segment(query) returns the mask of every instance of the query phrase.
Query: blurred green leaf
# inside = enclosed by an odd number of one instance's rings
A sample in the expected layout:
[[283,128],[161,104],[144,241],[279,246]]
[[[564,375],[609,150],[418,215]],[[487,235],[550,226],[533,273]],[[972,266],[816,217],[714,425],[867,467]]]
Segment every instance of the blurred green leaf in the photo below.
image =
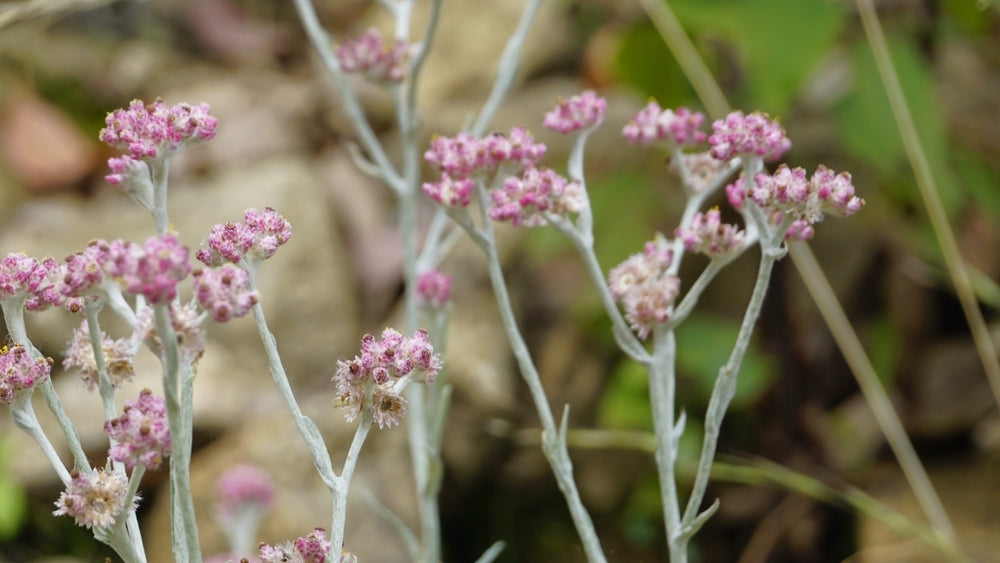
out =
[[685,76],[671,53],[653,26],[646,19],[643,22],[624,33],[615,61],[615,72],[626,84],[655,99],[664,107],[672,107],[689,104],[696,98]]
[[629,359],[623,359],[616,367],[610,379],[609,385],[602,395],[598,408],[597,419],[598,426],[603,428],[652,430],[652,415],[649,400],[647,374],[641,365]]
[[887,388],[892,388],[897,370],[902,355],[901,338],[898,330],[891,318],[885,315],[881,315],[875,319],[864,328],[863,335],[865,342],[865,349],[869,351],[871,363],[882,384]]
[[[923,206],[905,154],[905,149],[869,46],[861,39],[855,45],[851,54],[854,78],[854,88],[835,109],[839,138],[846,153],[869,164],[887,180],[902,175],[907,180],[883,182],[897,200],[916,207]],[[940,191],[941,198],[947,212],[953,216],[962,200],[961,191],[955,183],[947,165],[948,143],[946,130],[939,104],[934,95],[933,78],[927,66],[916,51],[911,40],[889,36],[890,53],[911,114],[914,116],[918,135]]]
[[846,11],[842,3],[823,0],[799,0],[792,2],[785,0],[671,0],[670,5],[689,33],[702,41],[721,41],[731,46],[744,66],[743,72],[749,79],[745,80],[748,97],[746,103],[774,114],[784,113],[801,86],[834,45],[846,20]]
[[9,440],[2,440],[0,444],[0,541],[8,540],[15,535],[27,516],[27,500],[24,492],[19,483],[10,476],[6,468],[10,453]]
[[[680,373],[691,378],[701,398],[706,402],[710,395],[720,368],[726,363],[734,345],[740,327],[736,321],[702,315],[693,315],[677,329],[677,363]],[[737,387],[731,406],[738,409],[748,407],[768,388],[774,377],[775,369],[770,358],[756,352],[752,343],[739,370]]]

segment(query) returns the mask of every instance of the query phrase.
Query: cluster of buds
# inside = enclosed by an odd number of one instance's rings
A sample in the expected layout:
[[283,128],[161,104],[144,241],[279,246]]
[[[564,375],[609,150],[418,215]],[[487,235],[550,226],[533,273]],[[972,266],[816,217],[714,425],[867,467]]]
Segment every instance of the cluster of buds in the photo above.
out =
[[712,156],[720,160],[724,160],[743,155],[754,155],[770,161],[778,159],[791,148],[791,143],[780,124],[765,114],[758,112],[748,114],[738,111],[734,111],[713,123],[713,134],[708,138]]
[[656,240],[647,242],[642,253],[633,254],[623,262],[611,270],[608,277],[609,288],[615,300],[619,302],[625,311],[625,316],[632,329],[636,331],[640,338],[645,339],[656,324],[664,323],[669,319],[672,305],[678,294],[680,287],[680,279],[668,270],[673,262],[673,251],[666,241]]
[[[306,536],[274,546],[262,542],[259,546],[259,556],[262,563],[284,563],[288,562],[305,563],[329,563],[328,555],[331,545],[326,537],[325,528],[318,527]],[[342,557],[339,561],[347,561]]]
[[49,379],[52,363],[51,358],[35,358],[24,346],[18,345],[10,347],[5,346],[0,349],[0,401],[8,405],[13,403],[15,398],[19,392],[26,392],[32,389],[37,385]]
[[651,145],[655,143],[672,142],[678,145],[687,145],[700,143],[704,141],[706,136],[700,129],[704,121],[704,115],[699,112],[694,112],[682,107],[676,110],[668,109],[663,109],[654,101],[650,101],[644,108],[635,114],[622,130],[623,137],[631,144]]
[[177,296],[177,284],[190,273],[191,267],[188,262],[189,251],[173,233],[165,233],[161,235],[148,238],[142,246],[128,241],[116,247],[118,251],[113,253],[108,264],[108,273],[121,282],[129,293],[144,295],[153,304],[167,303]]
[[69,310],[78,311],[82,305],[79,299],[68,299],[62,290],[65,273],[63,265],[50,257],[39,260],[24,253],[9,253],[0,262],[0,299],[32,311],[38,311],[53,306],[66,306]]
[[250,290],[248,286],[249,276],[245,270],[235,265],[226,263],[217,268],[201,269],[194,270],[195,284],[195,297],[204,310],[208,312],[216,322],[226,322],[233,318],[245,316],[259,300],[259,293],[255,290]]
[[579,182],[569,181],[551,169],[530,167],[520,176],[509,176],[500,187],[491,192],[493,204],[489,211],[490,218],[497,222],[510,221],[516,226],[533,227],[547,224],[544,214],[550,214],[564,216],[581,211],[586,205],[586,199]]
[[821,165],[810,178],[803,168],[790,169],[783,163],[773,174],[759,173],[755,176],[753,186],[746,187],[745,179],[741,178],[726,188],[727,197],[734,208],[741,209],[748,197],[765,212],[772,224],[778,225],[787,222],[786,239],[809,240],[814,234],[813,225],[821,221],[827,213],[845,218],[862,209],[865,202],[855,194],[850,174],[846,172],[837,174]]
[[403,81],[407,73],[407,65],[410,58],[415,52],[418,47],[395,39],[391,44],[386,44],[378,30],[371,28],[356,40],[343,42],[336,50],[336,55],[342,69],[349,73],[361,73],[374,81],[396,83]]
[[119,109],[108,114],[105,127],[99,134],[100,140],[111,146],[129,151],[125,156],[110,159],[109,163],[112,173],[104,178],[112,185],[127,185],[129,179],[148,176],[148,169],[144,161],[168,158],[194,143],[214,138],[218,120],[209,114],[208,104],[193,104],[181,103],[169,107],[161,98],[148,105],[139,100],[133,100],[127,108]]
[[197,252],[196,258],[208,266],[219,266],[227,262],[238,264],[244,263],[252,265],[271,257],[279,247],[290,240],[292,232],[290,223],[273,208],[268,207],[263,210],[247,209],[244,213],[244,221],[240,223],[215,224],[205,242],[206,247]]
[[100,469],[91,471],[71,471],[71,482],[56,502],[57,509],[53,514],[57,516],[65,515],[72,516],[78,525],[89,528],[108,528],[114,524],[124,510],[135,510],[135,498],[131,506],[125,507],[127,488],[127,480],[124,475],[116,472]]
[[723,259],[737,255],[744,247],[746,239],[746,233],[734,225],[722,223],[720,209],[714,208],[704,213],[700,212],[695,213],[688,227],[677,227],[675,234],[688,250],[704,254],[712,258]]
[[398,392],[396,382],[406,377],[417,383],[432,383],[442,365],[440,356],[435,354],[426,332],[419,329],[410,339],[391,328],[386,328],[379,339],[368,333],[362,339],[361,353],[351,361],[339,361],[333,380],[336,384],[338,406],[347,410],[346,416],[349,421],[354,419],[366,409],[371,409],[374,422],[381,428],[390,427],[398,423],[406,413],[406,401]]
[[155,396],[149,389],[142,389],[137,401],[126,401],[122,415],[105,423],[105,432],[114,443],[107,455],[113,460],[124,463],[129,470],[140,464],[148,469],[157,469],[164,458],[171,454],[171,442],[164,398]]
[[498,171],[502,167],[504,171],[512,174],[536,164],[546,152],[546,146],[535,141],[532,135],[523,127],[513,127],[508,135],[495,133],[480,139],[463,132],[454,137],[434,137],[430,148],[424,155],[425,160],[436,167],[441,173],[440,181],[423,183],[422,188],[427,195],[442,205],[464,207],[469,205],[477,176]]
[[426,307],[439,309],[444,308],[450,299],[452,277],[436,269],[432,269],[418,274],[415,291],[417,300],[420,305]]
[[607,108],[607,103],[605,99],[599,96],[594,91],[588,90],[567,99],[560,99],[555,108],[546,114],[543,120],[544,127],[565,134],[572,132],[594,128],[603,122]]

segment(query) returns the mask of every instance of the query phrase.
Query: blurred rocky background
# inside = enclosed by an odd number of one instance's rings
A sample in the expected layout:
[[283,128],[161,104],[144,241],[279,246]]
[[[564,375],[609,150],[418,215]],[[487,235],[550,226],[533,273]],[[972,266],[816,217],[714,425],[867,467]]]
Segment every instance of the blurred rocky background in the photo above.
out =
[[[170,216],[185,243],[196,247],[213,223],[239,219],[244,208],[274,206],[292,222],[295,236],[259,274],[263,305],[302,406],[325,432],[338,467],[354,428],[333,408],[330,379],[337,359],[354,355],[361,335],[393,323],[401,293],[401,263],[391,196],[353,165],[346,148],[354,136],[328,78],[310,48],[290,3],[249,0],[154,1],[0,1],[0,249],[61,258],[97,237],[142,240],[153,230],[150,218],[102,180],[111,151],[96,141],[106,113],[136,98],[209,103],[220,124],[217,138],[180,156],[171,170]],[[970,554],[986,562],[1000,550],[993,507],[1000,503],[1000,419],[929,228],[852,4],[834,0],[677,0],[670,2],[735,106],[779,115],[795,145],[786,161],[812,170],[818,164],[851,171],[868,207],[852,221],[826,221],[811,244],[873,358]],[[550,149],[546,162],[559,170],[569,149],[566,140],[541,128],[541,116],[557,99],[593,87],[609,99],[609,117],[588,145],[587,171],[598,231],[597,251],[606,270],[640,248],[654,231],[673,232],[682,198],[661,154],[625,145],[619,129],[651,95],[664,106],[701,107],[676,63],[636,3],[611,0],[545,1],[527,42],[518,82],[494,123],[496,131],[526,123]],[[582,561],[566,508],[531,433],[538,425],[495,315],[481,258],[461,244],[445,267],[456,276],[446,363],[455,388],[445,444],[441,503],[446,561],[472,561],[496,539],[508,542],[500,561]],[[762,457],[815,477],[839,491],[858,486],[919,523],[922,518],[845,363],[789,261],[780,263],[720,446],[728,461],[745,464]],[[1000,269],[1000,13],[965,0],[877,1],[901,75],[989,321],[998,318]],[[235,463],[254,463],[278,484],[278,511],[265,521],[260,540],[284,541],[329,523],[329,499],[272,383],[250,320],[209,327],[210,347],[198,367],[192,476],[206,556],[226,548],[212,520],[216,478]],[[524,329],[555,408],[570,403],[573,428],[648,430],[651,424],[643,374],[616,352],[608,326],[568,244],[552,231],[504,232],[505,265]],[[870,517],[766,483],[734,483],[720,478],[710,491],[723,505],[695,542],[699,561],[939,561],[924,543],[875,524]],[[501,49],[516,23],[525,0],[449,0],[421,84],[422,135],[453,134],[476,112],[489,90]],[[67,520],[50,516],[60,487],[35,446],[3,417],[0,423],[0,561],[98,561],[110,553]],[[624,448],[572,451],[578,480],[612,561],[662,561],[666,558],[652,455]],[[747,255],[722,274],[679,335],[680,400],[689,420],[685,455],[692,456],[713,377],[732,344],[756,266]],[[375,432],[364,450],[356,481],[412,524],[414,495],[404,429]],[[359,495],[352,496],[346,546],[366,561],[406,561],[399,537]],[[72,376],[55,374],[56,385],[96,465],[106,455],[98,401]],[[322,22],[335,39],[390,24],[374,1],[316,1]],[[151,561],[170,561],[163,470],[147,475],[140,513]],[[58,360],[79,319],[50,312],[29,318],[29,332],[42,351]],[[389,149],[397,145],[388,97],[360,79],[352,84]],[[143,385],[158,389],[158,365],[147,356],[121,398],[133,398]],[[701,265],[692,257],[682,273],[690,281]]]

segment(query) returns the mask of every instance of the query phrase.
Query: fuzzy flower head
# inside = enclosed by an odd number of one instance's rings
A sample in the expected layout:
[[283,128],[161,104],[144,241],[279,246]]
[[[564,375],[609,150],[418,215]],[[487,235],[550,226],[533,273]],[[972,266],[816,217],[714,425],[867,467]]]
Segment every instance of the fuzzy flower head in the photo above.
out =
[[11,347],[3,346],[0,350],[0,402],[10,405],[19,393],[27,392],[39,384],[49,379],[52,362],[51,358],[34,358],[28,350],[19,344]]
[[545,144],[536,142],[531,134],[524,127],[515,127],[507,134],[495,133],[480,139],[465,133],[460,133],[454,137],[435,136],[432,140],[430,149],[425,152],[424,159],[441,173],[439,181],[423,183],[422,190],[441,205],[464,207],[469,205],[475,185],[475,179],[502,169],[506,172],[515,174],[524,169],[535,165],[547,151]]
[[10,253],[0,260],[0,299],[11,305],[33,311],[38,311],[51,306],[70,305],[61,292],[65,273],[62,265],[50,257],[40,260],[22,253]]
[[333,380],[336,384],[338,396],[336,405],[347,410],[346,418],[353,421],[365,408],[371,408],[374,419],[380,428],[392,427],[406,414],[406,400],[396,392],[395,381],[408,376],[417,383],[431,383],[442,366],[440,356],[434,353],[426,331],[418,330],[410,339],[391,328],[386,328],[379,339],[368,333],[362,339],[362,348],[360,354],[350,361],[339,361]]
[[511,221],[514,226],[534,227],[547,224],[544,214],[564,216],[581,211],[587,205],[580,183],[569,181],[551,169],[528,167],[521,176],[511,176],[506,179],[501,187],[492,191],[493,206],[489,210],[489,217],[496,221]]
[[452,281],[452,277],[444,273],[439,270],[433,269],[424,272],[418,275],[416,286],[416,294],[418,302],[422,306],[439,309],[444,308],[449,301]]
[[607,108],[607,103],[605,99],[599,96],[593,90],[587,90],[568,99],[560,99],[555,108],[546,114],[543,121],[544,127],[560,133],[565,134],[583,129],[590,129],[603,122]]
[[765,114],[756,112],[745,115],[739,111],[735,111],[713,123],[713,134],[708,138],[712,155],[719,160],[728,160],[742,154],[759,156],[766,160],[777,160],[791,148],[791,143],[780,124]]
[[715,186],[720,177],[720,173],[727,167],[727,163],[715,158],[708,152],[700,152],[696,153],[684,153],[670,160],[670,168],[681,175],[682,179],[694,193],[703,192],[709,188]]
[[241,464],[229,469],[220,476],[216,484],[219,495],[219,501],[217,505],[217,513],[220,517],[229,518],[233,517],[242,511],[250,509],[262,513],[269,511],[273,507],[275,500],[275,490],[273,482],[269,475],[261,470],[251,465]]
[[[125,476],[116,472],[99,469],[91,472],[81,472],[74,469],[71,473],[72,480],[55,504],[58,508],[53,514],[57,516],[65,515],[72,516],[78,525],[88,528],[107,528],[113,525],[119,516],[123,512],[127,487],[127,480]],[[135,510],[135,502],[126,510]]]
[[864,200],[856,196],[849,173],[837,174],[821,165],[810,178],[802,168],[789,169],[784,163],[773,174],[757,173],[754,184],[741,193],[742,186],[726,190],[731,201],[740,201],[740,197],[752,199],[777,225],[786,220],[790,224],[785,237],[805,241],[813,236],[813,225],[821,221],[827,213],[843,217],[852,215],[864,206]]
[[199,260],[209,266],[219,266],[227,262],[238,264],[245,259],[250,263],[258,263],[273,256],[277,249],[291,239],[292,231],[290,223],[273,208],[268,207],[263,210],[247,209],[244,213],[244,221],[240,223],[232,223],[216,224],[204,241],[205,248],[198,251],[196,255]]
[[631,144],[648,145],[663,142],[672,142],[680,145],[701,143],[706,137],[705,133],[700,130],[704,120],[704,114],[682,107],[675,109],[662,109],[657,102],[651,100],[643,109],[636,113],[622,131],[623,137]]
[[[99,134],[100,140],[111,146],[128,151],[128,156],[134,160],[166,158],[197,142],[214,138],[218,120],[210,115],[208,105],[181,103],[168,107],[162,99],[147,105],[140,100],[133,100],[127,108],[117,109],[107,115],[105,128]],[[132,163],[120,162],[111,169],[123,175]]]
[[109,273],[120,280],[126,291],[135,294],[142,294],[153,304],[170,302],[177,295],[177,283],[186,277],[191,269],[188,260],[189,250],[180,243],[176,235],[170,232],[148,238],[142,246],[127,242],[122,245],[115,254],[109,267]]
[[106,269],[114,256],[123,252],[123,242],[119,240],[110,242],[102,239],[92,241],[81,251],[67,257],[64,262],[63,281],[60,290],[66,297],[83,297],[107,280]]
[[[205,344],[205,330],[202,325],[201,312],[193,303],[183,305],[177,304],[170,304],[169,311],[171,324],[178,347],[178,351],[181,361],[193,363],[200,359],[204,352]],[[145,342],[152,347],[155,353],[162,354],[162,346],[156,328],[153,307],[144,307],[137,314],[137,324],[132,338],[134,342],[139,343]]]
[[325,535],[325,528],[317,527],[308,536],[300,537],[293,541],[285,542],[276,546],[272,546],[263,542],[259,546],[259,557],[263,563],[327,563],[328,555],[331,545]]
[[126,401],[122,416],[105,422],[104,431],[114,443],[107,455],[113,460],[124,463],[130,471],[137,465],[142,465],[148,469],[157,469],[164,458],[171,454],[171,443],[164,398],[155,396],[149,389],[142,389],[137,401]]
[[[103,361],[112,387],[117,388],[124,382],[132,379],[135,373],[133,362],[139,343],[132,338],[113,339],[101,330],[100,336]],[[67,371],[75,369],[79,371],[80,377],[89,390],[94,390],[100,380],[92,345],[90,339],[88,322],[85,318],[81,324],[73,333],[73,337],[64,354],[63,367]]]
[[703,213],[699,212],[694,215],[690,225],[686,227],[678,227],[675,233],[685,246],[689,250],[707,255],[712,258],[724,258],[733,256],[743,249],[747,234],[734,225],[722,223],[719,209],[715,208]]
[[370,28],[356,40],[343,42],[336,50],[336,55],[343,70],[349,73],[360,73],[377,82],[401,82],[405,79],[407,72],[407,64],[411,56],[417,49],[417,45],[411,45],[401,41],[395,40],[390,44],[386,44],[378,30],[374,28]]
[[231,319],[245,316],[259,300],[259,292],[248,288],[248,273],[238,266],[231,264],[225,264],[217,268],[195,270],[195,296],[202,308],[209,312],[216,322],[226,322]]
[[651,241],[646,243],[643,253],[634,254],[609,272],[608,282],[612,295],[622,306],[632,329],[636,331],[640,338],[645,339],[655,325],[666,322],[669,318],[671,308],[680,288],[680,279],[668,271],[673,259],[673,252],[664,241]]

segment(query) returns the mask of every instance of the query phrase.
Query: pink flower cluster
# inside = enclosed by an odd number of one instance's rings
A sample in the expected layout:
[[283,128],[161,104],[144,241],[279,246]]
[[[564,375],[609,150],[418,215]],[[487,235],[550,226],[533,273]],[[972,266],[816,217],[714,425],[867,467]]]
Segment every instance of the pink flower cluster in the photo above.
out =
[[185,278],[192,270],[188,262],[189,249],[181,244],[176,235],[170,232],[148,238],[143,246],[130,242],[122,243],[120,250],[113,254],[109,263],[109,274],[120,280],[129,293],[144,295],[152,304],[167,303],[177,295],[177,283]]
[[560,99],[556,107],[545,115],[543,122],[543,126],[551,130],[564,134],[579,130],[592,128],[603,122],[607,108],[607,103],[605,99],[599,96],[594,91],[588,90],[567,99]]
[[[125,507],[125,498],[127,490],[127,480],[125,476],[116,472],[100,469],[83,473],[74,469],[71,473],[71,482],[55,503],[58,508],[53,514],[57,516],[65,515],[72,516],[78,525],[90,528],[107,528],[113,525]],[[127,510],[135,510],[134,501]]]
[[300,537],[295,540],[274,546],[262,542],[259,547],[259,557],[263,563],[283,563],[290,562],[313,563],[327,563],[331,543],[326,539],[325,528],[317,527],[307,537]]
[[780,124],[765,114],[758,112],[748,114],[738,111],[734,111],[713,123],[713,134],[708,138],[712,155],[719,160],[726,160],[743,154],[759,156],[767,160],[777,160],[791,148],[791,143]]
[[395,381],[407,376],[419,383],[431,383],[442,366],[440,356],[436,355],[425,331],[419,329],[410,339],[391,328],[386,328],[379,339],[368,333],[362,339],[362,348],[360,354],[350,361],[339,360],[333,380],[336,384],[338,406],[347,409],[346,419],[353,420],[367,408],[371,408],[374,420],[380,428],[390,427],[398,423],[406,412],[406,401],[394,388]]
[[715,208],[703,213],[699,212],[695,213],[689,226],[676,228],[675,234],[683,243],[688,250],[705,254],[713,258],[723,258],[733,256],[741,251],[745,243],[746,233],[734,225],[722,223],[719,209]]
[[10,253],[0,260],[0,300],[25,300],[24,308],[33,311],[39,311],[51,306],[65,305],[72,310],[77,310],[81,304],[78,299],[67,300],[61,291],[64,272],[62,265],[50,257],[40,260],[22,253]]
[[114,444],[107,454],[113,460],[124,463],[130,471],[137,465],[141,465],[149,469],[158,469],[164,457],[171,454],[171,442],[164,398],[153,395],[151,390],[144,388],[140,393],[137,401],[126,401],[122,416],[105,422],[104,430]]
[[275,497],[275,489],[272,479],[264,472],[251,465],[241,464],[231,468],[221,475],[216,483],[220,498],[217,508],[217,513],[229,517],[249,507],[264,512],[273,506]]
[[[101,330],[100,334],[102,354],[106,371],[112,387],[118,388],[124,381],[130,381],[135,374],[133,362],[139,343],[134,337],[118,339],[113,339]],[[99,377],[94,352],[90,339],[88,322],[85,318],[81,324],[73,333],[73,337],[64,354],[63,366],[65,370],[79,369],[82,380],[90,391],[98,386]]]
[[532,135],[524,127],[513,127],[508,135],[496,133],[479,139],[463,132],[453,137],[434,137],[430,148],[424,155],[425,160],[436,167],[442,173],[439,182],[426,182],[421,186],[424,192],[440,204],[452,206],[467,206],[471,200],[475,175],[495,171],[502,165],[511,167],[513,172],[536,164],[546,152],[546,146],[535,141]]
[[226,322],[231,319],[245,316],[259,300],[259,292],[248,288],[249,274],[240,267],[227,263],[217,268],[207,269],[198,269],[194,271],[195,283],[195,296],[202,308],[209,312],[216,322]]
[[419,303],[422,305],[439,309],[444,307],[449,302],[452,280],[451,276],[435,269],[426,271],[419,275],[416,284],[416,295]]
[[278,248],[290,240],[292,232],[290,223],[273,208],[268,207],[263,210],[247,209],[244,213],[244,221],[240,223],[227,223],[214,225],[204,244],[208,247],[198,251],[196,257],[207,266],[219,266],[227,262],[238,264],[244,259],[248,262],[257,262],[272,257]]
[[373,80],[383,82],[400,82],[405,79],[407,72],[407,63],[417,47],[394,39],[391,45],[387,45],[377,29],[371,28],[356,40],[343,42],[337,49],[336,55],[343,70],[349,73],[362,73]]
[[608,282],[612,297],[622,305],[631,328],[636,331],[640,338],[645,339],[656,324],[663,323],[669,319],[670,309],[679,292],[680,286],[679,277],[667,271],[673,260],[673,252],[668,245],[662,245],[655,240],[646,243],[643,253],[634,254],[609,272]]
[[525,169],[522,176],[509,176],[500,187],[491,192],[493,204],[489,211],[489,217],[495,221],[511,221],[514,226],[534,227],[548,224],[543,214],[548,213],[564,216],[581,211],[586,205],[585,196],[579,182],[569,181],[551,169],[531,166]]
[[181,103],[168,107],[163,100],[159,99],[147,105],[140,100],[133,100],[127,108],[118,109],[108,114],[105,127],[99,134],[100,140],[113,147],[127,150],[129,154],[109,159],[108,163],[112,173],[104,177],[110,184],[118,186],[126,184],[129,178],[148,176],[148,168],[144,160],[166,158],[181,151],[188,146],[214,137],[217,125],[217,119],[210,115],[208,105]]
[[49,379],[51,370],[52,362],[51,358],[36,358],[24,347],[20,345],[0,348],[0,402],[10,405],[13,401],[18,392],[32,389],[37,385]]
[[865,202],[855,194],[850,174],[846,172],[837,174],[821,165],[812,176],[807,178],[806,170],[799,168],[791,169],[783,164],[772,174],[758,173],[754,179],[754,185],[746,190],[745,179],[741,178],[726,188],[727,196],[731,204],[739,210],[747,197],[751,199],[777,224],[789,216],[792,221],[785,238],[808,241],[814,234],[813,225],[821,221],[826,213],[844,217],[851,215],[863,208]]
[[622,130],[623,137],[631,144],[638,144],[647,145],[670,140],[679,145],[700,143],[705,140],[706,134],[700,130],[704,120],[704,115],[699,112],[694,112],[682,107],[675,109],[662,109],[656,101],[650,101],[643,109],[636,113],[630,121]]
[[140,100],[133,100],[127,108],[117,109],[107,115],[105,128],[99,134],[100,140],[113,147],[127,150],[130,158],[137,160],[161,158],[177,153],[188,145],[201,140],[208,140],[214,137],[218,120],[209,114],[208,104],[195,104],[181,103],[168,107],[162,99],[158,99],[147,105]]

